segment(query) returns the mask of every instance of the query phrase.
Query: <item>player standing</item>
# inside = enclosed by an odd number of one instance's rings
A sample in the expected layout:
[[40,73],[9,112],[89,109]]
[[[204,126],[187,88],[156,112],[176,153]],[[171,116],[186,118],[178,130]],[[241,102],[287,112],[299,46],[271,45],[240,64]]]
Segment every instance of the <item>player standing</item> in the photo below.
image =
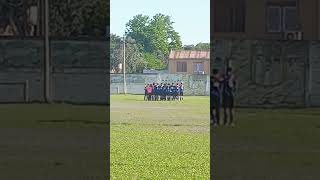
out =
[[224,75],[223,86],[222,94],[224,113],[224,120],[226,125],[230,125],[233,127],[235,126],[234,113],[234,95],[236,88],[236,84],[235,77],[232,72],[232,68],[228,66],[226,74]]
[[146,84],[144,88],[144,99],[146,102],[147,98],[147,89],[148,85]]
[[218,69],[213,69],[213,73],[211,77],[210,86],[210,108],[211,121],[213,121],[213,126],[222,125],[222,123],[220,120],[220,99],[221,90],[220,92],[221,87],[221,83],[223,79],[220,77]]
[[183,100],[184,93],[183,95],[184,90],[184,86],[182,82],[181,81],[180,88],[180,100]]

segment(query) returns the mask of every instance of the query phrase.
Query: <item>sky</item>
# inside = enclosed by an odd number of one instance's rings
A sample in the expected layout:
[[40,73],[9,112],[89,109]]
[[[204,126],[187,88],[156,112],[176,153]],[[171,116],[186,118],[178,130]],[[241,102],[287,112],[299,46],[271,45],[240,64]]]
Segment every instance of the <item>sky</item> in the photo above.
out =
[[174,22],[173,26],[176,31],[180,34],[183,45],[188,45],[192,44],[195,45],[201,42],[205,43],[210,43],[210,0],[110,0],[110,20],[110,29],[111,33],[121,36],[125,33],[125,27],[126,23],[136,15],[140,14],[147,15],[151,17],[158,13],[171,16],[171,21]]

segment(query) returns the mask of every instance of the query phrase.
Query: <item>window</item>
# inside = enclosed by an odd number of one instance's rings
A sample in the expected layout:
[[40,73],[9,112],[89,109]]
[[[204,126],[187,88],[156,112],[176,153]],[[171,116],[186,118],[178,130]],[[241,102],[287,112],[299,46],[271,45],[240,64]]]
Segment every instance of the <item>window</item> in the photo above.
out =
[[213,12],[214,20],[214,31],[217,32],[244,32],[245,30],[245,0],[216,0],[212,3],[214,3],[214,8]]
[[185,62],[177,62],[177,72],[187,72],[187,63]]
[[268,32],[281,32],[281,8],[279,7],[274,6],[270,6],[269,8],[268,6],[268,14],[267,19],[268,17],[268,22],[267,26]]
[[299,21],[298,12],[296,6],[292,6],[274,5],[269,5],[267,8],[267,32],[277,32],[294,31],[299,30]]
[[298,15],[297,8],[295,7],[284,7],[283,10],[284,15],[283,16],[283,29],[286,31],[293,31],[298,29]]
[[204,65],[201,61],[200,63],[193,63],[193,69],[194,73],[199,74],[204,74]]

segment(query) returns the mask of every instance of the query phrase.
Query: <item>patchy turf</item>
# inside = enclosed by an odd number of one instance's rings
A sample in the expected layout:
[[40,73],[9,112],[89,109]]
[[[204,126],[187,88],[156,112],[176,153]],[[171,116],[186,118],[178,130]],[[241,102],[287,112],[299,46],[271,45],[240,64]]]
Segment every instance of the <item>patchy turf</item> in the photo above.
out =
[[120,95],[111,96],[111,179],[210,179],[210,165],[209,124],[209,97],[185,97],[184,102],[147,102],[142,100],[143,96],[136,96],[130,95],[126,96]]
[[51,180],[58,179],[62,180],[81,179],[92,179],[99,180],[105,179],[105,174],[106,164],[106,160],[102,158],[105,154],[107,129],[106,121],[108,117],[107,111],[107,107],[101,106],[81,106],[62,104],[54,104],[50,105],[44,104],[0,104],[0,173],[1,179],[29,179],[40,180],[44,179]]
[[215,149],[214,162],[215,176],[217,180],[249,180],[264,179],[281,180],[285,179],[296,180],[313,180],[320,179],[318,171],[320,168],[320,145],[319,141],[320,133],[320,109],[293,109],[289,110],[283,109],[276,110],[258,109],[238,109],[236,113],[237,115],[238,124],[236,128],[221,127],[215,128],[215,136],[212,138]]

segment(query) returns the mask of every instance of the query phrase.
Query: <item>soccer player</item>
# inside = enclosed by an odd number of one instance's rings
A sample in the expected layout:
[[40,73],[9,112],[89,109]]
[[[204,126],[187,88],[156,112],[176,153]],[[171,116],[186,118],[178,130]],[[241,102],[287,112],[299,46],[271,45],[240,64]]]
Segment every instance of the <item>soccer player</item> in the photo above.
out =
[[157,101],[158,101],[158,83],[156,83],[154,87],[154,100]]
[[158,100],[163,101],[163,84],[162,82],[159,86],[159,95],[160,99]]
[[176,100],[180,101],[180,86],[178,82],[176,85]]
[[152,87],[152,93],[151,97],[152,101],[155,101],[156,100],[155,96],[156,98],[156,84],[157,83],[153,82]]
[[221,82],[224,80],[220,77],[218,69],[213,69],[213,73],[211,77],[210,86],[210,106],[211,121],[213,121],[214,126],[221,125],[222,125],[222,122],[220,122],[220,106]]
[[183,95],[184,90],[184,86],[182,82],[181,83],[179,87],[180,91],[180,100],[183,100],[183,97],[184,93]]
[[170,94],[171,96],[170,87],[170,83],[168,83],[167,86],[167,101],[170,101]]
[[152,84],[151,84],[146,88],[147,92],[147,100],[150,101],[151,101],[152,89]]
[[175,96],[175,87],[173,82],[170,87],[170,94],[171,100],[174,100]]
[[146,102],[147,98],[147,90],[148,84],[146,84],[144,88],[144,99]]
[[235,77],[232,72],[232,68],[230,67],[228,67],[225,75],[224,76],[222,93],[222,97],[224,112],[224,120],[226,125],[230,125],[233,127],[235,126],[234,115],[234,95],[236,88],[236,84]]

